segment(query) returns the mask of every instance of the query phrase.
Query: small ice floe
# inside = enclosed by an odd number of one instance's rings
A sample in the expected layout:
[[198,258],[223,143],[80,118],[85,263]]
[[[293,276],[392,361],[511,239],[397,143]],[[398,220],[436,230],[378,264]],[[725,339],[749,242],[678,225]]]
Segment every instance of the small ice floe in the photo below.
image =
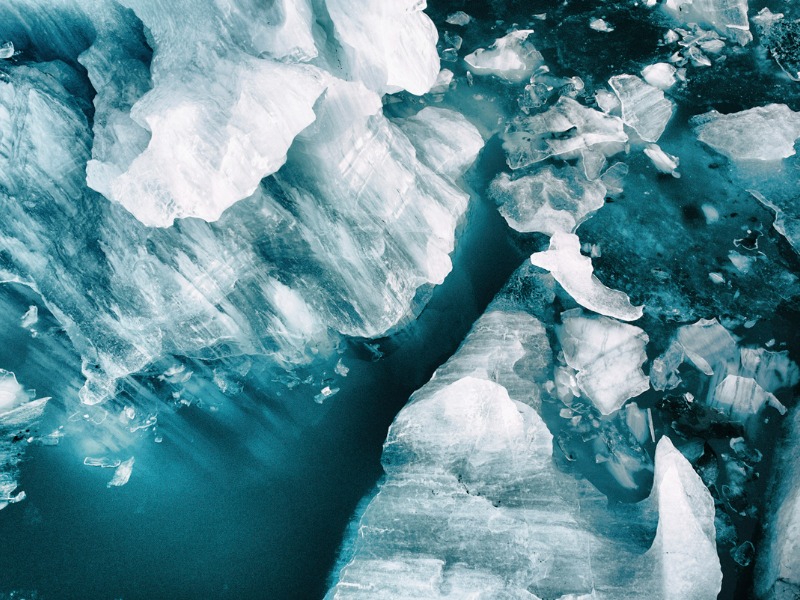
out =
[[593,31],[608,33],[612,32],[616,29],[602,18],[595,18],[590,22],[589,26]]
[[646,82],[650,85],[658,88],[664,90],[671,88],[676,82],[676,68],[668,63],[660,62],[645,67],[641,72],[642,76]]
[[662,90],[646,83],[641,79],[633,75],[624,74],[610,78],[609,84],[619,99],[621,104],[622,120],[630,127],[635,130],[642,140],[649,142],[655,142],[660,138],[672,116],[674,108],[672,102],[666,99]]
[[677,171],[679,164],[679,158],[667,153],[656,144],[649,144],[644,150],[645,155],[651,160],[653,164],[659,172],[671,175],[679,179],[680,175]]
[[15,52],[14,44],[10,40],[0,44],[0,60],[11,58]]
[[130,478],[135,460],[136,458],[132,457],[118,464],[111,480],[108,482],[107,487],[121,487],[128,483]]
[[513,31],[505,36],[496,40],[489,49],[479,49],[465,57],[465,61],[475,75],[495,75],[509,82],[520,82],[530,77],[534,69],[545,61],[543,57],[528,39],[534,30]]
[[38,308],[32,304],[28,309],[21,318],[20,326],[27,329],[31,327],[37,323],[39,318],[38,313]]
[[466,13],[462,11],[458,11],[450,14],[446,19],[446,23],[453,25],[460,26],[466,26],[473,20],[471,16]]

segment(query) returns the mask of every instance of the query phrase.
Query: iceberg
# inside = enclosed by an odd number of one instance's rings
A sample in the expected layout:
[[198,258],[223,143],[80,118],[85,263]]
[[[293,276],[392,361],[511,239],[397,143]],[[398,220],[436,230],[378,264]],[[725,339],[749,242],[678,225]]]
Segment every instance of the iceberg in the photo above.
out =
[[[168,228],[148,228],[119,204],[86,189],[84,167],[94,149],[85,114],[58,79],[68,80],[74,73],[66,63],[55,63],[46,73],[26,65],[12,66],[0,86],[0,201],[7,215],[0,227],[0,281],[23,283],[37,292],[65,329],[82,358],[86,384],[80,395],[84,403],[97,404],[115,393],[117,381],[172,353],[210,360],[244,353],[270,356],[283,367],[308,363],[330,346],[336,334],[372,337],[387,333],[411,312],[418,289],[441,282],[449,271],[456,226],[467,207],[468,195],[454,184],[484,144],[477,129],[454,111],[432,108],[408,119],[406,135],[402,119],[391,121],[383,115],[380,97],[361,83],[331,78],[323,98],[314,104],[313,124],[297,135],[280,172],[260,182],[254,194],[233,206],[215,223],[186,218]],[[41,202],[16,201],[23,193]],[[158,169],[179,177],[181,169]],[[102,285],[104,294],[86,293]]]
[[505,36],[496,40],[489,49],[481,48],[466,56],[464,60],[472,71],[477,75],[495,75],[509,82],[517,83],[529,78],[535,68],[544,62],[543,57],[527,39],[534,31],[532,30],[513,31]]
[[517,231],[524,233],[537,232],[551,235],[558,231],[573,233],[580,224],[605,204],[606,188],[600,181],[589,181],[577,167],[567,166],[558,169],[548,165],[530,174],[515,179],[506,173],[501,173],[491,183],[489,193],[497,205],[500,212],[510,226]]
[[650,388],[649,380],[640,367],[647,359],[645,348],[649,338],[642,329],[601,316],[585,316],[579,308],[561,313],[562,325],[557,330],[559,339],[567,365],[577,371],[576,380],[580,388],[602,414],[606,415],[617,411],[627,400],[643,393]]
[[795,155],[794,143],[800,138],[800,112],[793,111],[785,104],[771,104],[729,114],[722,114],[716,111],[712,111],[694,118],[695,129],[699,141],[735,162],[746,161],[778,161]]
[[624,321],[635,321],[643,316],[643,307],[632,305],[627,295],[623,292],[606,287],[593,273],[591,259],[580,252],[581,246],[577,235],[571,233],[557,232],[551,237],[548,251],[534,253],[530,258],[530,262],[534,265],[549,271],[568,294],[583,307],[603,315]]
[[552,367],[547,332],[536,316],[552,299],[547,277],[521,271],[487,309],[454,356],[415,394],[391,424],[381,460],[386,475],[352,527],[326,599],[335,600],[362,598],[455,598],[477,593],[484,597],[523,598],[613,598],[714,599],[719,591],[722,577],[715,545],[714,504],[710,494],[689,463],[665,437],[656,448],[655,483],[649,499],[639,505],[609,505],[605,497],[585,481],[559,469],[554,461],[554,438],[537,410],[546,394],[543,377]]
[[641,139],[647,142],[655,142],[660,138],[672,116],[674,108],[672,102],[665,98],[663,91],[646,83],[634,75],[620,75],[612,77],[609,81],[610,86],[618,97],[621,105],[622,119],[628,126],[635,130]]

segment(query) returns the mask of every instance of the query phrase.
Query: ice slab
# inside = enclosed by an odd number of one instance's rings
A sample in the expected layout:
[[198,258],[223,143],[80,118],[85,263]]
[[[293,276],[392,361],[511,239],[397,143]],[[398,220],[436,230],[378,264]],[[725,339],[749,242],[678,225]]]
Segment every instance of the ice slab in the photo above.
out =
[[601,208],[605,202],[606,188],[600,181],[589,181],[577,167],[569,166],[558,168],[548,165],[530,174],[515,179],[507,173],[502,173],[493,180],[489,189],[490,195],[498,206],[499,211],[509,225],[517,231],[525,233],[539,232],[551,235],[557,231],[572,233],[593,213]]
[[621,104],[622,120],[629,126],[635,130],[642,140],[649,142],[656,142],[664,131],[673,113],[674,108],[672,102],[665,98],[663,91],[643,81],[637,76],[624,74],[612,77],[609,81],[610,86],[618,97]]
[[591,259],[580,252],[581,245],[577,236],[571,233],[557,232],[551,237],[548,251],[534,253],[530,259],[532,264],[549,271],[564,289],[578,304],[597,313],[624,321],[632,321],[641,318],[643,314],[643,307],[632,305],[627,295],[623,292],[606,287],[593,273]]
[[712,27],[720,34],[734,40],[744,46],[752,40],[752,35],[749,30],[748,11],[748,0],[668,0],[664,5],[667,12],[683,23],[696,23]]
[[627,400],[643,393],[650,388],[649,380],[640,367],[647,359],[645,348],[649,338],[642,329],[602,316],[586,316],[579,308],[561,313],[562,325],[557,331],[567,365],[577,371],[576,379],[580,388],[602,414],[609,414],[619,409]]
[[735,162],[742,161],[777,161],[795,155],[795,143],[800,137],[800,112],[795,112],[783,104],[771,104],[761,107],[757,107],[734,113],[724,114],[714,111],[695,117],[693,121],[698,138],[703,143]]
[[[409,119],[404,133],[404,120],[391,121],[383,115],[380,97],[361,83],[331,80],[324,98],[315,104],[315,122],[296,138],[284,169],[261,183],[253,196],[233,207],[214,224],[190,218],[171,228],[147,228],[123,208],[86,188],[84,166],[90,155],[92,135],[81,106],[60,83],[57,68],[45,73],[26,65],[9,67],[7,79],[0,82],[0,202],[7,217],[0,225],[0,280],[24,283],[40,293],[48,309],[58,318],[83,360],[87,383],[81,399],[96,404],[114,393],[116,381],[171,353],[208,359],[244,354],[266,354],[285,367],[306,363],[329,346],[333,331],[367,338],[383,334],[408,315],[418,288],[441,282],[449,271],[456,226],[467,206],[468,196],[453,183],[475,158],[482,142],[479,132],[453,111],[428,109]],[[25,192],[46,200],[24,204],[15,199]],[[69,67],[59,64],[61,77],[70,77]],[[102,282],[103,294],[86,294]]]
[[679,165],[679,158],[667,153],[656,144],[649,144],[644,150],[644,154],[648,157],[659,172],[672,175],[678,178],[677,168]]
[[503,137],[503,146],[507,154],[507,162],[512,169],[519,169],[552,157],[559,157],[564,159],[581,158],[588,152],[599,155],[602,160],[624,150],[628,138],[621,119],[587,107],[568,97],[562,96],[552,107],[543,113],[515,120],[508,128]]
[[496,40],[489,49],[481,48],[468,55],[464,59],[471,71],[477,75],[494,75],[511,82],[520,82],[529,78],[535,68],[544,62],[542,56],[528,39],[534,30],[519,30],[510,33],[503,37]]

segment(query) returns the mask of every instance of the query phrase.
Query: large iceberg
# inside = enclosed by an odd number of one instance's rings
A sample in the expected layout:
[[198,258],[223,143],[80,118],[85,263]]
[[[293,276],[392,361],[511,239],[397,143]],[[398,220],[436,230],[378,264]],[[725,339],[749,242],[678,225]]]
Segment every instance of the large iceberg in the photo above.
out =
[[487,598],[625,598],[714,599],[720,589],[721,571],[716,553],[713,499],[697,474],[667,438],[661,439],[656,450],[655,479],[650,499],[640,505],[613,507],[590,485],[559,469],[553,459],[553,437],[538,410],[548,393],[542,385],[552,367],[546,329],[534,315],[544,309],[550,286],[547,277],[532,275],[526,284],[531,296],[516,294],[514,285],[496,299],[457,352],[412,399],[395,419],[384,446],[383,465],[386,475],[348,539],[338,574],[327,598],[457,598],[473,592]]
[[[23,283],[37,291],[62,324],[84,359],[84,402],[96,404],[115,392],[115,381],[141,369],[164,355],[175,354],[210,359],[244,353],[265,354],[288,366],[309,361],[331,341],[330,332],[371,338],[389,331],[419,305],[414,303],[418,290],[442,282],[450,268],[456,226],[467,205],[468,196],[454,184],[482,147],[481,135],[462,116],[444,109],[427,109],[405,120],[391,121],[384,116],[379,94],[362,83],[324,74],[326,92],[309,103],[308,121],[286,140],[286,163],[271,177],[258,181],[267,172],[253,171],[254,192],[212,224],[196,219],[180,219],[172,228],[148,228],[141,222],[168,225],[181,205],[173,199],[164,204],[160,177],[185,178],[198,184],[207,175],[175,166],[164,170],[165,159],[153,155],[155,130],[143,154],[135,155],[130,148],[147,140],[125,114],[145,74],[141,48],[128,70],[112,61],[100,61],[92,49],[81,55],[93,81],[114,80],[95,97],[94,139],[81,105],[66,88],[77,76],[73,66],[57,60],[39,67],[14,65],[0,84],[0,199],[7,216],[0,228],[0,280]],[[134,214],[86,188],[84,168],[92,153],[94,159],[155,161],[135,182],[147,191],[135,196]],[[211,101],[219,109],[219,97],[206,95],[204,83],[180,82],[184,67],[188,77],[211,76],[206,70],[187,66],[180,52],[166,54],[160,65],[157,50],[153,62],[155,86],[145,96],[159,115],[158,102],[172,102],[188,96],[191,102]],[[207,151],[234,147],[216,138],[215,129],[170,118],[164,127],[190,127],[163,148],[171,154],[185,141],[190,145],[176,154],[188,167],[208,158]],[[179,15],[154,13],[156,5],[143,3],[142,18],[164,21],[164,41],[179,33],[166,26]],[[237,80],[242,82],[266,69],[286,69],[286,64],[243,54],[244,64],[262,65]],[[286,90],[279,81],[263,73],[258,85]],[[298,73],[320,73],[320,68],[297,64]],[[242,179],[213,175],[215,185]],[[212,118],[214,111],[197,110],[198,119]],[[180,86],[160,96],[161,86]],[[118,68],[135,81],[116,76]],[[245,119],[254,111],[241,107]]]

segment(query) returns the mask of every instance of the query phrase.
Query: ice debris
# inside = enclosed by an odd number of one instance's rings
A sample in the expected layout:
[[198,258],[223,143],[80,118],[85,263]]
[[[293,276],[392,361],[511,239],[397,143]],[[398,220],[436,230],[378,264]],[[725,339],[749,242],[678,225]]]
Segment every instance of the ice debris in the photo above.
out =
[[[503,147],[507,154],[507,162],[512,169],[519,169],[552,157],[567,159],[579,158],[585,163],[598,161],[604,163],[607,158],[624,150],[628,137],[624,130],[623,122],[620,118],[589,108],[566,96],[561,96],[553,106],[543,113],[515,119],[503,134]],[[595,176],[598,169],[590,169]]]
[[14,54],[15,50],[13,42],[7,41],[0,44],[0,60],[5,59],[11,58]]
[[507,173],[503,173],[496,177],[489,188],[490,195],[497,205],[501,214],[512,228],[522,233],[539,232],[551,235],[557,231],[574,232],[581,223],[605,203],[606,187],[599,181],[589,181],[577,167],[569,165],[559,168],[548,165],[531,174],[515,179]]
[[649,338],[642,329],[606,317],[594,315],[586,316],[579,308],[561,313],[562,325],[557,331],[567,365],[577,371],[576,380],[580,388],[602,414],[609,414],[617,410],[629,399],[641,394],[650,388],[649,380],[640,367],[647,359],[645,348]]
[[136,459],[133,457],[121,462],[116,468],[112,478],[108,483],[106,487],[120,487],[127,484],[131,476],[133,467]]
[[783,104],[770,104],[765,106],[748,109],[737,113],[725,114],[713,111],[694,118],[693,123],[699,140],[721,154],[734,161],[777,161],[795,155],[795,143],[800,137],[800,112],[795,112]]
[[649,144],[644,150],[644,154],[648,157],[659,172],[673,175],[675,178],[680,176],[677,170],[679,163],[679,158],[667,153],[656,144]]
[[602,18],[596,18],[591,20],[589,26],[592,30],[600,32],[607,33],[614,32],[615,28]]
[[748,11],[748,0],[667,0],[664,5],[667,12],[683,23],[696,23],[713,27],[719,34],[734,40],[741,45],[745,45],[752,40],[752,35],[749,30]]
[[543,57],[528,39],[534,30],[518,30],[510,33],[494,42],[489,49],[479,49],[463,58],[471,70],[477,75],[495,75],[510,82],[520,82],[528,78],[536,67],[543,63]]
[[669,89],[676,84],[676,68],[668,63],[659,62],[645,67],[641,73],[645,81],[650,85],[663,90]]
[[35,425],[43,414],[48,398],[33,400],[27,391],[20,385],[12,372],[0,369],[0,511],[10,503],[19,502],[25,498],[25,491],[17,491],[18,485],[19,465],[23,458],[24,447],[29,436],[25,431]]
[[530,258],[532,264],[548,270],[564,289],[578,304],[597,313],[624,321],[635,321],[643,316],[643,306],[633,306],[625,293],[605,287],[593,273],[591,259],[580,252],[581,244],[576,234],[561,232],[555,232],[550,240],[550,245],[547,251],[535,253]]
[[620,100],[622,116],[622,120],[630,127],[635,130],[642,140],[649,142],[656,142],[661,136],[673,113],[674,108],[672,102],[665,98],[663,91],[642,81],[638,76],[624,74],[612,77],[609,81],[611,87]]

